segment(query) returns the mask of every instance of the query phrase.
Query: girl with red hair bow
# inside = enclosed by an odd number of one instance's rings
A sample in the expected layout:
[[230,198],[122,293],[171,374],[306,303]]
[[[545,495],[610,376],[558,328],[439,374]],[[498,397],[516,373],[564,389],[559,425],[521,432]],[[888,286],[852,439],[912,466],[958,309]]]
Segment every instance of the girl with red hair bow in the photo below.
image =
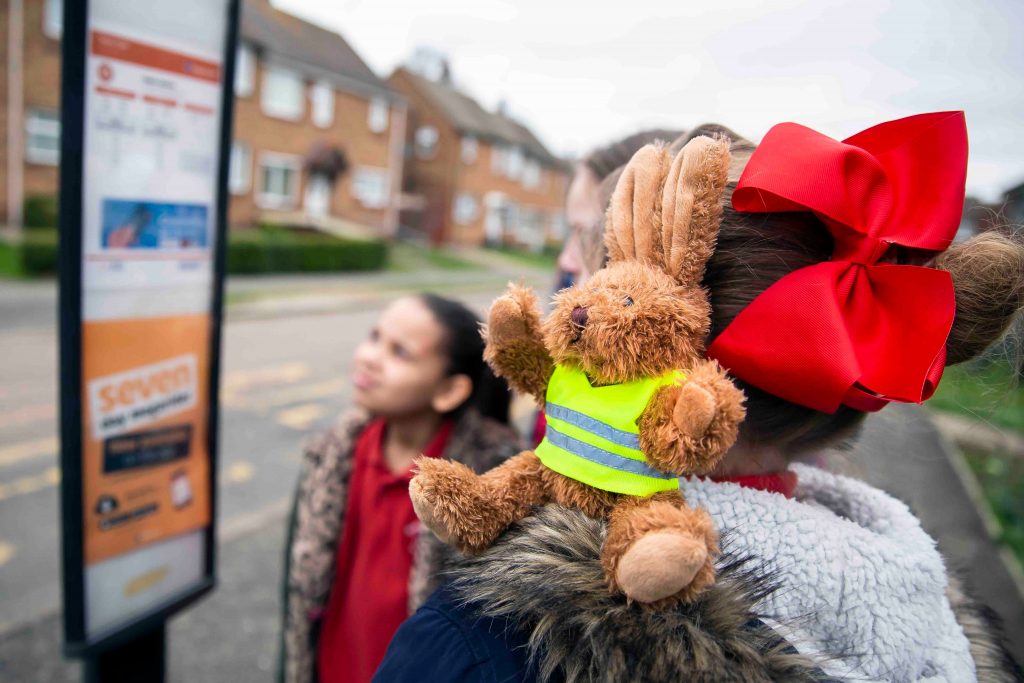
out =
[[1024,246],[1007,234],[987,233],[953,246],[963,207],[967,154],[966,126],[961,112],[943,112],[887,122],[839,142],[797,124],[776,125],[757,147],[719,126],[700,126],[672,146],[680,148],[695,135],[722,134],[731,138],[732,158],[718,243],[703,280],[713,307],[707,354],[722,363],[748,397],[739,439],[711,478],[683,478],[679,484],[688,503],[707,509],[723,534],[717,582],[695,602],[667,611],[652,611],[606,590],[598,556],[604,533],[601,524],[568,509],[549,507],[506,533],[493,548],[454,571],[455,582],[435,595],[397,632],[377,678],[383,681],[585,680],[818,681],[940,681],[1013,680],[1013,664],[1001,659],[998,637],[984,627],[948,577],[934,543],[906,506],[875,487],[804,464],[824,449],[851,442],[867,415],[893,402],[920,403],[933,394],[945,366],[973,358],[1001,336],[1024,303]]

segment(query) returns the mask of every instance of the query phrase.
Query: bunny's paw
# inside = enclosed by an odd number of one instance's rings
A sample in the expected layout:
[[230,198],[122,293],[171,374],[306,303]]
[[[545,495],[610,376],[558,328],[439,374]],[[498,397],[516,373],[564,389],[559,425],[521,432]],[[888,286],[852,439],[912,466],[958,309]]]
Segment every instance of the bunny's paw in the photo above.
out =
[[493,346],[503,346],[518,341],[535,341],[539,336],[540,322],[536,296],[531,289],[513,283],[509,285],[507,292],[493,303],[488,316],[487,333],[487,344]]
[[700,364],[691,371],[682,385],[660,389],[640,422],[641,446],[649,463],[661,471],[677,474],[701,474],[711,471],[735,442],[745,411],[743,407],[744,396],[715,361]]

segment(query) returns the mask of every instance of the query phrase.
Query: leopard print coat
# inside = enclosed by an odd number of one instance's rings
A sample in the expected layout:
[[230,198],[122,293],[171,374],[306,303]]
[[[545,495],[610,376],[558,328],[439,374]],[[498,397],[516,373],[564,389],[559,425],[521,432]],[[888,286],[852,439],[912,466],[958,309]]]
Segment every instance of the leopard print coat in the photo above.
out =
[[[313,683],[316,679],[316,651],[320,617],[327,604],[334,575],[338,541],[344,522],[348,485],[352,470],[354,445],[369,420],[363,412],[353,410],[344,414],[327,430],[312,439],[305,448],[300,478],[294,500],[286,547],[282,606],[283,614],[278,680],[284,683]],[[510,427],[485,418],[473,411],[467,411],[459,417],[444,456],[466,464],[477,472],[486,471],[521,450],[520,438]],[[435,588],[438,571],[452,561],[451,551],[423,527],[417,539],[409,582],[409,614],[413,612]]]

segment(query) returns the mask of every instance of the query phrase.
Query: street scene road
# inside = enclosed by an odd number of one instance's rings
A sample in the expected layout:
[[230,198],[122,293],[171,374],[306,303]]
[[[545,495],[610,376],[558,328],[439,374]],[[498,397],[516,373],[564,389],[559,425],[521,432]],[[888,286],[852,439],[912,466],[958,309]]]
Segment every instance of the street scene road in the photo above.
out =
[[[384,273],[370,276],[292,277],[231,280],[223,346],[222,413],[219,473],[219,587],[212,596],[171,622],[169,632],[170,681],[270,681],[276,656],[280,570],[285,516],[298,469],[301,443],[336,416],[349,399],[349,363],[354,348],[386,303],[404,292],[427,288],[459,296],[482,313],[508,279],[524,279],[542,291],[551,285],[548,271],[497,261],[463,272]],[[58,469],[55,286],[47,282],[3,284],[0,293],[0,468],[0,681],[78,681],[79,666],[60,657],[59,473]],[[948,447],[920,408],[896,406],[870,419],[863,443],[854,452],[835,455],[830,464],[891,491],[911,504],[950,559],[1008,621],[1018,650],[1023,627],[1019,596],[946,453]]]
[[[285,277],[232,281],[227,299],[240,301],[229,308],[223,338],[221,396],[222,415],[219,472],[220,493],[218,515],[222,538],[232,539],[264,520],[283,517],[296,478],[302,441],[336,417],[350,394],[349,365],[353,350],[387,302],[407,291],[439,290],[460,296],[482,313],[507,280],[523,278],[542,289],[549,286],[547,273],[500,261],[464,272],[423,271],[362,276],[289,278]],[[53,282],[4,284],[0,292],[0,375],[5,379],[0,389],[0,596],[0,636],[55,612],[60,608],[58,419],[56,287]]]

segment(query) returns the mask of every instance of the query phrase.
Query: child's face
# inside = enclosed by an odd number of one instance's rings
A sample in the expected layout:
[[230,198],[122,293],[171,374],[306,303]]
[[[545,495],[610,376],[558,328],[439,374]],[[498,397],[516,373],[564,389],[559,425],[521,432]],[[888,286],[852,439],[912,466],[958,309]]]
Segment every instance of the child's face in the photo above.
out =
[[441,350],[443,330],[432,314],[420,300],[413,298],[403,298],[391,304],[383,313],[369,334],[358,346],[354,356],[353,399],[356,404],[377,416],[390,417],[406,416],[431,410],[433,401],[447,387],[447,360]]

